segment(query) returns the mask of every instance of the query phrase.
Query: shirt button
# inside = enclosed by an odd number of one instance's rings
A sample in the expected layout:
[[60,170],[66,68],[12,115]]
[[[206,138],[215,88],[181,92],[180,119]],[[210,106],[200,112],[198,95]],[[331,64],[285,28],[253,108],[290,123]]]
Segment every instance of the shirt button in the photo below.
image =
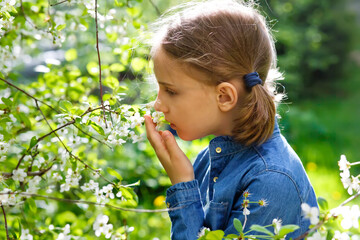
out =
[[213,180],[215,183],[217,181],[218,177],[214,177]]
[[218,153],[221,153],[222,149],[219,147],[217,147],[215,151]]

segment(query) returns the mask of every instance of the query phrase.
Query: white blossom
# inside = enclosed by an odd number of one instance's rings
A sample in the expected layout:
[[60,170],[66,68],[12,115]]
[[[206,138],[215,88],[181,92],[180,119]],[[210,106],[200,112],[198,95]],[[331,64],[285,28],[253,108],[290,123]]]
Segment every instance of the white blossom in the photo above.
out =
[[156,124],[160,123],[160,119],[163,117],[163,113],[161,112],[153,112],[152,115],[153,122]]
[[16,1],[14,0],[2,0],[0,3],[1,11],[3,12],[7,11],[5,12],[10,12],[12,11],[12,7],[15,5]]
[[116,197],[121,198],[122,196],[122,192],[120,191],[118,191],[116,195]]
[[41,180],[41,177],[40,176],[37,176],[33,177],[33,178],[29,180],[28,185],[28,189],[25,191],[28,193],[35,193],[37,192],[39,188],[38,185]]
[[107,239],[111,237],[113,228],[113,225],[112,224],[109,224],[105,225],[103,233],[104,233],[105,237],[106,239],[107,237]]
[[311,236],[307,237],[307,240],[326,240],[326,236],[320,235],[322,234],[318,231],[316,232]]
[[95,190],[95,195],[97,199],[97,202],[100,203],[101,201],[106,199],[104,195],[103,196],[103,191],[98,188],[96,189]]
[[1,156],[5,155],[8,151],[10,146],[11,145],[5,142],[1,142],[0,140],[0,156]]
[[138,112],[136,113],[132,116],[131,116],[129,120],[130,120],[131,124],[131,128],[135,128],[137,126],[141,126],[144,121],[144,118],[140,116],[140,115]]
[[210,229],[205,227],[202,227],[199,232],[198,234],[198,238],[202,237],[203,236],[204,236],[206,231],[210,231]]
[[350,238],[348,234],[344,232],[342,234],[341,232],[337,230],[336,232],[335,230],[335,233],[332,239],[333,240],[350,240]]
[[351,206],[351,209],[350,206],[343,206],[341,210],[341,213],[343,217],[343,219],[341,222],[341,226],[345,229],[349,229],[352,227],[357,228],[355,229],[359,228],[359,222],[360,212],[359,207],[358,205],[355,205]]
[[70,231],[70,225],[68,224],[67,223],[63,229],[62,227],[63,232],[59,234],[56,240],[70,240],[74,237],[71,235],[69,235]]
[[12,175],[13,173],[12,178],[13,180],[23,182],[25,178],[27,175],[27,174],[24,169],[15,169],[14,171],[13,169]]
[[280,229],[282,225],[282,220],[280,219],[273,219],[272,224],[274,229],[274,233],[277,234],[279,234]]
[[307,203],[303,203],[302,205],[301,203],[302,212],[305,217],[305,218],[310,219],[310,223],[313,224],[317,224],[319,221],[319,209],[316,207],[310,207]]
[[246,215],[250,215],[250,210],[246,207],[244,207],[243,210],[243,215],[248,216]]
[[93,224],[93,229],[95,232],[95,234],[98,238],[103,232],[106,236],[106,238],[110,238],[111,236],[113,227],[112,224],[107,224],[109,218],[107,215],[103,215],[101,214],[99,215],[98,215],[94,223]]
[[115,196],[113,192],[112,193],[113,188],[112,184],[108,184],[108,185],[103,187],[102,190],[103,193],[105,193],[105,197],[108,198],[114,199]]
[[338,162],[339,167],[340,171],[344,171],[345,170],[350,169],[351,165],[350,162],[348,162],[345,155],[341,155],[341,157],[339,161]]
[[37,158],[39,159],[34,160],[33,165],[34,166],[38,167],[39,169],[44,162],[45,164],[45,159],[42,157]]
[[56,181],[60,181],[64,178],[57,172],[54,172],[52,176],[52,178]]
[[20,237],[20,240],[33,240],[33,236],[29,233],[29,229],[22,229],[22,233]]

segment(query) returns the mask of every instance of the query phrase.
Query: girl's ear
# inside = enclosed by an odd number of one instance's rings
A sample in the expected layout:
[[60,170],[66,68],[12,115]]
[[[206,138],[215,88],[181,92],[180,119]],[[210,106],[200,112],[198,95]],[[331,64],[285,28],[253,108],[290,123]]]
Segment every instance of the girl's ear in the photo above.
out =
[[223,82],[216,86],[216,92],[217,102],[220,110],[224,112],[227,112],[231,110],[237,105],[238,97],[238,93],[237,89],[232,83],[228,82]]

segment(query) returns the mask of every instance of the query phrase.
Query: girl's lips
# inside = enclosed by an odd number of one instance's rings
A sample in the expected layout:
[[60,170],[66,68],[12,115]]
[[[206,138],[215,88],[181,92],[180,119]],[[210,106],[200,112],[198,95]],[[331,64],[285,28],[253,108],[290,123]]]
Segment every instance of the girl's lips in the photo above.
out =
[[175,130],[176,130],[176,126],[174,124],[170,123],[170,127]]

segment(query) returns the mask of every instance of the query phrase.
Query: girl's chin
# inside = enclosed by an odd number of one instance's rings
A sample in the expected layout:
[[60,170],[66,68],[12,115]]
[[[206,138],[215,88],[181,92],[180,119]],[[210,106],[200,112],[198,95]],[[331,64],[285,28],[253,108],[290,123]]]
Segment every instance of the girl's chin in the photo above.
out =
[[185,141],[190,141],[195,140],[200,138],[202,137],[199,137],[191,135],[182,134],[181,131],[177,131],[177,134],[179,138]]

